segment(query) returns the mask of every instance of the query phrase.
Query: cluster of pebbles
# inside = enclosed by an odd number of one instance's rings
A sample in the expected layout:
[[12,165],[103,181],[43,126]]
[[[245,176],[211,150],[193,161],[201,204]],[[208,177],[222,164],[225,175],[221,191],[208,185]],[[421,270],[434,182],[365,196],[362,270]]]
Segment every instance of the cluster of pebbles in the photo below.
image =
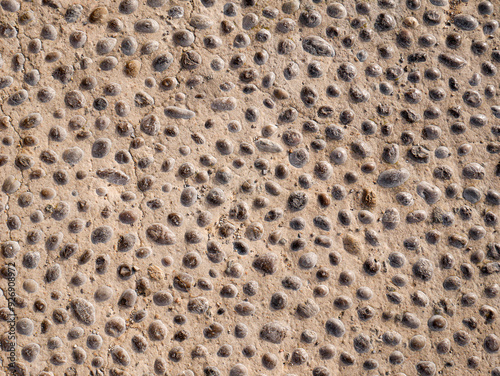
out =
[[[245,0],[133,0],[73,3],[58,0],[0,1],[0,240],[2,263],[0,341],[3,370],[22,375],[202,375],[206,376],[287,375],[500,375],[499,349],[500,255],[499,219],[500,191],[500,113],[498,69],[500,65],[499,5],[488,1],[430,0],[287,0],[283,1]],[[8,262],[15,263],[16,362],[8,371],[9,354],[7,293]]]

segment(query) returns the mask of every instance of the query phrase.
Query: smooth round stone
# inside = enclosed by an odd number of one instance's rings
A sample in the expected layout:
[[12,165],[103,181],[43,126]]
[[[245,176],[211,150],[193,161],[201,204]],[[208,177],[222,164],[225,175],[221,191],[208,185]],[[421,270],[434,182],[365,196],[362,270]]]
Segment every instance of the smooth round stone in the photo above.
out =
[[444,159],[450,157],[451,155],[451,154],[450,150],[446,147],[445,146],[441,146],[435,149],[435,156],[440,159]]

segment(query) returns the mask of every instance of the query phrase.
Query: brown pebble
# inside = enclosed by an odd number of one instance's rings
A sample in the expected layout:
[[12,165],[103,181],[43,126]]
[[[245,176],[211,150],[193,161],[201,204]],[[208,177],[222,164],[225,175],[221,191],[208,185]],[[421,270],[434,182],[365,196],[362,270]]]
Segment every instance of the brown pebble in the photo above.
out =
[[360,242],[351,234],[348,234],[344,236],[343,241],[343,245],[345,250],[349,253],[354,255],[358,255],[361,251],[362,250]]
[[108,11],[106,7],[101,6],[94,9],[89,16],[89,22],[94,23],[100,23],[104,22],[104,21],[108,15]]
[[126,76],[133,78],[137,77],[141,69],[141,62],[138,60],[131,60],[126,63],[124,68],[124,72]]
[[361,199],[361,203],[364,207],[368,208],[372,208],[376,206],[377,202],[377,198],[375,192],[371,190],[365,188],[362,190]]

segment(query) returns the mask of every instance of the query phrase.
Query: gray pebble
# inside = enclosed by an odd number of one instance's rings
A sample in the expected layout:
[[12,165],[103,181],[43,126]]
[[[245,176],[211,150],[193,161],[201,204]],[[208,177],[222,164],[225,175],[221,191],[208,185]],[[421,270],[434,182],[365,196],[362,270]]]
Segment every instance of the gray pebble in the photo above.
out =
[[317,254],[313,252],[310,252],[305,254],[300,257],[298,263],[301,268],[306,269],[310,269],[316,266],[318,259],[318,258]]
[[383,214],[381,220],[382,223],[386,229],[391,230],[395,229],[399,224],[400,222],[400,216],[399,211],[395,208],[388,208]]
[[12,106],[18,106],[24,103],[29,97],[28,91],[22,89],[16,92],[12,94],[9,96],[7,103]]
[[467,31],[471,31],[476,29],[479,25],[479,23],[476,18],[469,14],[460,14],[455,16],[453,20],[454,24],[454,25],[463,30]]
[[79,321],[86,325],[92,325],[95,321],[96,317],[95,316],[95,308],[92,303],[84,299],[80,298],[74,298],[71,303],[71,307],[76,318]]
[[213,22],[210,17],[205,15],[200,14],[196,14],[192,16],[189,22],[191,26],[195,28],[195,29],[204,30],[210,28],[213,24]]
[[465,59],[460,56],[453,54],[447,53],[443,53],[439,55],[438,56],[438,61],[445,66],[450,69],[455,70],[462,69],[467,63]]
[[327,334],[334,336],[338,338],[343,337],[346,331],[345,327],[342,321],[338,319],[334,318],[331,318],[326,321],[325,327]]
[[320,37],[316,36],[308,36],[303,39],[302,44],[304,51],[314,56],[331,57],[335,57],[335,51],[331,45],[325,40]]
[[215,111],[231,111],[235,109],[237,104],[237,100],[233,97],[222,97],[215,99],[212,103],[211,108]]
[[184,15],[184,8],[181,6],[173,6],[169,9],[168,14],[168,15],[174,19],[179,19],[183,17]]
[[173,35],[173,39],[174,43],[182,47],[187,47],[191,46],[194,42],[195,41],[195,37],[193,33],[188,30],[184,29],[183,29],[176,31]]
[[152,19],[144,19],[137,21],[134,26],[135,31],[139,33],[145,33],[150,34],[155,33],[159,30],[159,26],[158,22]]
[[382,158],[386,163],[393,164],[397,162],[399,158],[399,146],[396,144],[391,144],[389,145],[384,147],[383,151],[382,152]]
[[474,204],[480,201],[482,197],[482,193],[481,192],[478,188],[474,187],[468,187],[463,190],[462,197],[466,200]]
[[463,168],[462,173],[463,177],[467,179],[481,180],[484,179],[486,173],[484,168],[478,163],[470,163]]
[[441,198],[442,194],[441,190],[436,186],[427,182],[421,182],[419,183],[418,183],[416,188],[417,194],[425,200],[427,204],[432,205],[434,204]]
[[164,110],[165,115],[173,119],[185,119],[189,120],[195,116],[195,112],[194,112],[190,110],[174,106],[167,106]]
[[379,175],[377,182],[379,185],[385,188],[394,188],[399,186],[405,183],[409,179],[410,175],[409,171],[404,168],[398,170],[396,169],[390,169],[383,172]]
[[340,3],[336,2],[329,5],[328,6],[326,10],[327,15],[332,18],[337,19],[342,19],[347,17],[347,11],[345,7]]
[[113,289],[112,289],[108,286],[101,286],[99,287],[98,287],[94,294],[94,298],[96,302],[104,302],[110,299],[113,295]]

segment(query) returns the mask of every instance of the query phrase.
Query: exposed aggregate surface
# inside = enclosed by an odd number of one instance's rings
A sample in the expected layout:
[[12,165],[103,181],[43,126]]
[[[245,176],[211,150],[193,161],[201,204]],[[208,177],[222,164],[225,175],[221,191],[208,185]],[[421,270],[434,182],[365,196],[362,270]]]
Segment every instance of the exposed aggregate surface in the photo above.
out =
[[[75,3],[57,0],[2,0],[0,14],[0,244],[1,248],[0,375],[167,375],[241,376],[252,375],[483,375],[500,376],[500,241],[498,220],[500,200],[500,134],[498,1],[417,0],[269,1],[177,0],[130,0]],[[7,281],[10,261],[15,263],[16,363],[9,371]]]

